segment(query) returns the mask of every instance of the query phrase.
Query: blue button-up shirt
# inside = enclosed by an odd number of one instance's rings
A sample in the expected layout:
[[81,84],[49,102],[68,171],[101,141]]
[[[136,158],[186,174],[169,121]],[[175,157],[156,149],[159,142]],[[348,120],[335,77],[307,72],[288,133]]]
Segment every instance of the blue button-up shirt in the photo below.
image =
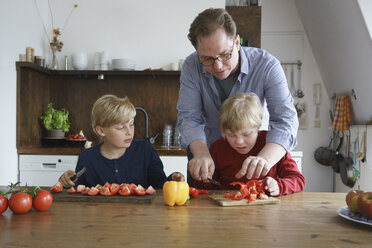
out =
[[[297,113],[293,103],[293,98],[290,93],[285,75],[279,61],[273,56],[263,49],[248,47],[241,47],[240,52],[240,72],[237,81],[233,87],[229,96],[232,96],[243,92],[247,93],[251,92],[256,94],[260,99],[264,110],[264,114],[261,129],[268,130],[266,142],[272,142],[282,145],[287,151],[291,151],[296,145],[296,139],[298,124]],[[186,150],[192,141],[200,139],[206,141],[208,147],[216,140],[222,137],[218,123],[219,110],[222,104],[219,97],[212,74],[208,73],[200,63],[196,51],[187,57],[183,65],[180,80],[180,86],[179,97],[177,105],[178,115],[178,124],[181,135],[181,145]]]

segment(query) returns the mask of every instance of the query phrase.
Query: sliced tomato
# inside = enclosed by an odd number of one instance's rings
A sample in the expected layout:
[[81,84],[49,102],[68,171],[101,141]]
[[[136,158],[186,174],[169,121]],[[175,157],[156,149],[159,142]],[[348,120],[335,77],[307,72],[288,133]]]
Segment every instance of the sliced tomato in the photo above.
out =
[[134,193],[139,196],[145,195],[146,194],[146,190],[139,184],[134,190]]
[[132,194],[130,189],[129,188],[127,184],[122,184],[120,187],[120,191],[119,189],[118,193],[123,196],[128,196]]
[[146,194],[152,195],[153,194],[156,192],[154,188],[150,185],[146,190],[146,192],[145,190]]
[[76,191],[74,187],[72,187],[68,189],[67,192],[71,194],[76,193]]
[[80,193],[87,187],[84,185],[78,185],[76,189],[76,192]]
[[106,187],[110,188],[111,184],[108,182],[107,182],[102,186],[104,187]]
[[85,187],[81,192],[81,194],[86,195],[87,195],[90,189],[89,187]]
[[100,191],[100,194],[104,196],[110,196],[111,194],[109,187],[102,187]]
[[136,193],[134,191],[136,187],[137,189],[137,185],[136,185],[133,183],[129,184],[128,186],[132,194]]
[[199,194],[199,190],[193,187],[189,187],[189,195],[193,198],[197,197]]
[[62,191],[63,190],[63,186],[61,182],[57,182],[51,189],[51,191],[55,192],[57,193]]
[[103,186],[99,184],[98,184],[94,187],[96,188],[100,191]]
[[120,188],[120,185],[115,183],[113,183],[110,185],[110,189],[111,195],[116,195],[118,192]]
[[87,194],[91,196],[97,195],[100,191],[95,187],[91,187],[88,192]]

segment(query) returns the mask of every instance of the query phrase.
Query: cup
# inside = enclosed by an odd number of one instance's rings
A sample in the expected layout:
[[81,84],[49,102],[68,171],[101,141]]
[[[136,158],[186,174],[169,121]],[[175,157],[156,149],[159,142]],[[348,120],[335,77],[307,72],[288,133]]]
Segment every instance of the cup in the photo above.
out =
[[179,63],[175,62],[171,62],[173,63],[170,63],[170,70],[175,71],[179,70]]

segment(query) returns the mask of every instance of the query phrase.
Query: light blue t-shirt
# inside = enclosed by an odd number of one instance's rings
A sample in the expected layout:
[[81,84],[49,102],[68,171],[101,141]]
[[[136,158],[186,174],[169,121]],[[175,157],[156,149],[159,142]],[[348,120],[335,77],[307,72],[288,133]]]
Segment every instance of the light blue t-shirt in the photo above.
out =
[[[261,130],[269,130],[266,137],[266,142],[272,142],[282,145],[287,151],[291,151],[297,144],[296,138],[298,127],[298,122],[296,110],[293,103],[293,99],[289,91],[285,75],[279,61],[269,53],[262,49],[250,47],[241,47],[240,52],[240,73],[237,80],[232,89],[229,96],[235,95],[239,93],[254,93],[260,98],[264,111],[264,115]],[[221,103],[217,89],[214,82],[213,75],[207,72],[202,64],[200,64],[196,51],[186,58],[181,71],[179,97],[177,105],[178,115],[178,124],[181,135],[181,142],[182,148],[187,149],[189,144],[193,141],[200,139],[205,140],[208,146],[216,140],[222,137],[218,124],[218,116]]]

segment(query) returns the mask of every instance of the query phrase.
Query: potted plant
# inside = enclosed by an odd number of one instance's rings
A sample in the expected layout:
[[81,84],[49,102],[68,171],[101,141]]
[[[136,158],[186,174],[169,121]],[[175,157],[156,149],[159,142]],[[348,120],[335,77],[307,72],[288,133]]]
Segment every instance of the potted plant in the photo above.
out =
[[70,127],[70,123],[68,119],[69,115],[69,111],[67,109],[63,108],[59,110],[57,110],[53,107],[53,103],[49,103],[47,107],[47,110],[42,114],[41,119],[45,129],[47,130],[47,137],[58,137],[62,138],[64,137],[66,132],[68,132]]

